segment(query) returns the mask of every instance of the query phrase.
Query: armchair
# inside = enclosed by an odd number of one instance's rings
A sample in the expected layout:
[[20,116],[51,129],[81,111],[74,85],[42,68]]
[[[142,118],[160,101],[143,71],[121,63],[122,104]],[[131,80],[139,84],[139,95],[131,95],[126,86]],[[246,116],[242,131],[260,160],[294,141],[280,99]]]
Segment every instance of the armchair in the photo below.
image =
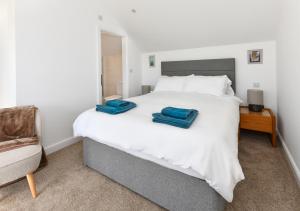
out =
[[[10,183],[23,177],[26,176],[30,189],[33,198],[36,198],[37,194],[35,184],[33,173],[39,166],[41,160],[42,152],[42,147],[40,143],[41,139],[41,120],[40,115],[38,109],[35,109],[34,121],[31,125],[36,128],[34,128],[35,138],[39,139],[37,143],[29,143],[22,144],[16,147],[15,146],[16,142],[18,145],[20,139],[13,140],[9,139],[7,140],[14,143],[1,150],[0,146],[0,187],[8,183]],[[10,115],[14,118],[9,118],[3,111],[5,109],[0,109],[0,143],[4,143],[5,138],[9,137],[9,132],[3,130],[8,130],[7,127],[11,130],[17,131],[17,137],[25,138],[26,134],[24,134],[24,128],[16,128],[22,124],[28,124],[27,119],[23,118],[15,117],[14,112],[20,110],[20,106],[15,108],[11,108]],[[1,110],[3,115],[1,117]],[[2,134],[2,141],[1,139]]]

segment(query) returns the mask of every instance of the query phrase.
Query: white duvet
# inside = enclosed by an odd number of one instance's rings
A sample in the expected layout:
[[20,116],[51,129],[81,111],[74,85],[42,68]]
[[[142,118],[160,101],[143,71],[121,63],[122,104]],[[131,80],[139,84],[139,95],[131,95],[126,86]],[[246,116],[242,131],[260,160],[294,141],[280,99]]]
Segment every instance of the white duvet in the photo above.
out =
[[[199,177],[205,181],[228,201],[231,202],[233,198],[233,191],[236,184],[245,178],[238,160],[238,140],[239,106],[240,102],[238,98],[229,96],[219,97],[211,95],[192,93],[168,92],[154,92],[149,94],[127,99],[136,103],[137,107],[125,113],[117,115],[111,115],[95,111],[95,109],[88,110],[80,115],[76,120],[74,124],[74,136],[80,136],[87,137],[111,146],[115,146],[119,149],[129,150],[134,151],[162,159],[170,164],[186,169],[191,169],[198,173]],[[192,126],[188,129],[183,129],[167,125],[152,122],[152,113],[159,112],[163,108],[169,106],[198,109],[199,114]]]

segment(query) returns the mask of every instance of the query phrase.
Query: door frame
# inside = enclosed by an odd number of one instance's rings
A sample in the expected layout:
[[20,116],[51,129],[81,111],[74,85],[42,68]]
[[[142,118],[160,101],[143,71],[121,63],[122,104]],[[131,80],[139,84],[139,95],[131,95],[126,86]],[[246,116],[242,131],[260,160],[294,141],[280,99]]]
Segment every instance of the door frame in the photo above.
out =
[[101,40],[102,32],[105,32],[113,34],[121,37],[122,41],[122,92],[123,98],[127,98],[129,95],[129,79],[128,58],[128,38],[127,34],[117,29],[114,29],[110,27],[101,26],[101,28],[99,25],[97,32],[98,48],[97,59],[98,63],[97,74],[97,101],[98,103],[102,103],[102,85],[101,81],[102,69],[102,45]]

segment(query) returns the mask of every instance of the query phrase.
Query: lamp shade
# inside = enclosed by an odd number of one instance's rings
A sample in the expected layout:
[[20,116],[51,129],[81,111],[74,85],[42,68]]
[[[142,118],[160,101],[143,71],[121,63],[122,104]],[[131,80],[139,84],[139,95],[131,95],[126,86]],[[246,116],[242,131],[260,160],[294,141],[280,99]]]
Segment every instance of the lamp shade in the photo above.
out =
[[249,107],[249,110],[259,112],[264,108],[263,95],[263,90],[257,89],[248,89],[247,92],[247,99]]

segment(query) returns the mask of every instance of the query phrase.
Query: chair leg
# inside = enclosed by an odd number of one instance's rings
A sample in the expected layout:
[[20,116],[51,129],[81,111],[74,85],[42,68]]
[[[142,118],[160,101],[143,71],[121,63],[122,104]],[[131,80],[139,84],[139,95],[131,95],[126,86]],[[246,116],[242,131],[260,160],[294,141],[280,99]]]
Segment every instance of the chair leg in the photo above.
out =
[[35,182],[34,179],[33,173],[30,173],[26,175],[30,190],[33,198],[36,198],[37,197],[36,188]]

